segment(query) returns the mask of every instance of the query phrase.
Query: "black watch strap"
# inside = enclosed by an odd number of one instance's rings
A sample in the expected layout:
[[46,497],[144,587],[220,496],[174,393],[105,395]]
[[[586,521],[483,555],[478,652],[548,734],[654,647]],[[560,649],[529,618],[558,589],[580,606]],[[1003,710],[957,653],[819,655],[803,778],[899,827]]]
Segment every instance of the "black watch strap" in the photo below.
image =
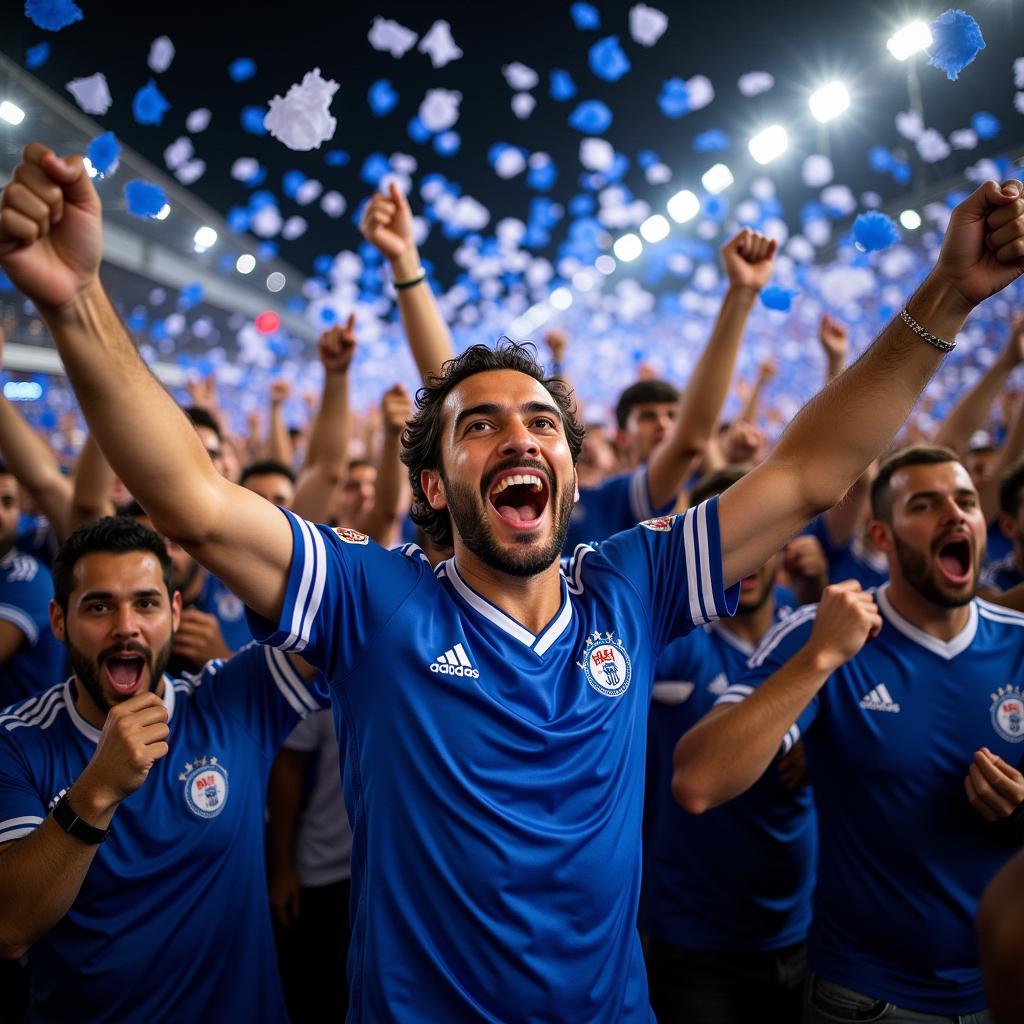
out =
[[111,835],[111,830],[98,828],[93,826],[82,820],[72,808],[66,796],[63,796],[54,807],[51,813],[54,820],[66,833],[86,843],[94,845],[104,842]]

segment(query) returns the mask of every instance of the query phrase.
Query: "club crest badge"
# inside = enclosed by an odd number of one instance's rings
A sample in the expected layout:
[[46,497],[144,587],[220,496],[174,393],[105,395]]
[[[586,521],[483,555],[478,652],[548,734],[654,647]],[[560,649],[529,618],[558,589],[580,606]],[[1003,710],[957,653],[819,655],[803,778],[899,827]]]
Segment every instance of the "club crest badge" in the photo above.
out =
[[218,816],[222,810],[228,798],[228,775],[226,769],[219,763],[217,758],[203,756],[185,764],[184,771],[177,776],[184,785],[185,799],[190,810],[199,817],[209,819]]
[[617,697],[625,693],[629,686],[632,670],[630,658],[622,643],[621,639],[611,632],[602,633],[595,630],[588,636],[585,646],[576,663],[584,672],[591,687],[604,696]]
[[341,527],[334,530],[341,540],[349,544],[364,545],[368,544],[368,536],[360,532],[350,528]]
[[1009,684],[998,689],[992,696],[991,718],[994,729],[1000,737],[1012,743],[1024,742],[1024,695],[1020,687]]
[[673,528],[676,518],[678,518],[674,515],[651,518],[638,524],[650,530],[656,532],[670,532]]

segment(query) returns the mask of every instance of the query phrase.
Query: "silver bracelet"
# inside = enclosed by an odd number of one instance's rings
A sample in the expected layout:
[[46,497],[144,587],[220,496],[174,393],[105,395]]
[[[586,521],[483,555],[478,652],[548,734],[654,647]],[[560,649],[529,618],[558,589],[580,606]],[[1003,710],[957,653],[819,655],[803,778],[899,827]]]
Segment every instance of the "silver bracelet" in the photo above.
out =
[[948,353],[954,350],[956,346],[956,341],[951,342],[939,338],[925,329],[911,317],[906,308],[903,308],[899,314],[902,321],[916,334],[921,338],[944,353]]

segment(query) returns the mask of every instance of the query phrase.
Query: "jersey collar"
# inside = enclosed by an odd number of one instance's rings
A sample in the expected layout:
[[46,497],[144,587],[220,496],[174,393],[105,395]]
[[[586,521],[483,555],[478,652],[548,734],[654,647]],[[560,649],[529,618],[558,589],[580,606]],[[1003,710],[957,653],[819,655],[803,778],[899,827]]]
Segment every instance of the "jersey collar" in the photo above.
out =
[[[101,731],[82,717],[75,706],[73,683],[75,676],[70,676],[64,685],[64,701],[71,721],[77,730],[94,743],[99,741]],[[172,717],[175,705],[175,693],[173,683],[170,677],[165,674],[163,678],[164,687],[163,702],[168,714],[168,724]]]
[[745,656],[750,657],[754,652],[755,646],[737,635],[730,630],[719,621],[715,620],[709,624],[709,629],[716,635],[726,643]]
[[888,597],[888,582],[879,587],[875,592],[876,601],[884,617],[891,625],[908,638],[946,660],[951,660],[968,648],[975,638],[978,621],[977,601],[972,600],[969,605],[969,615],[967,623],[959,633],[947,642],[932,636],[914,625],[896,611]]
[[460,576],[453,556],[439,567],[438,575],[448,579],[456,595],[467,605],[510,636],[532,650],[539,656],[543,656],[568,628],[572,620],[573,612],[565,577],[559,577],[562,594],[561,609],[540,634],[534,635],[527,628],[498,608],[468,585]]

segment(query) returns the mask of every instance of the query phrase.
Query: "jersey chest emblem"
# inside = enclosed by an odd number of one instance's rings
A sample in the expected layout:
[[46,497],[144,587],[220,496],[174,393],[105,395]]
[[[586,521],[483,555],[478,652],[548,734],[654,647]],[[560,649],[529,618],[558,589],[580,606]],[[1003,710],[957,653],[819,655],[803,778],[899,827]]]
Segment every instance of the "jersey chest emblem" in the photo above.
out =
[[368,544],[368,536],[360,532],[350,528],[341,527],[334,530],[341,540],[349,544],[364,545]]
[[619,637],[610,632],[602,633],[595,630],[589,635],[577,661],[577,666],[583,670],[591,687],[604,696],[617,697],[625,693],[630,683],[632,670],[630,658]]
[[231,593],[225,593],[218,596],[217,601],[217,608],[220,618],[224,621],[228,621],[233,622],[238,621],[244,616],[244,606],[240,599]]
[[199,817],[207,819],[218,816],[226,803],[228,796],[228,773],[215,756],[208,758],[204,756],[184,765],[184,771],[177,776],[184,785],[184,795],[189,809]]
[[1020,687],[1008,684],[991,695],[993,702],[990,712],[993,726],[999,736],[1012,743],[1024,742],[1024,696]]
[[650,530],[656,532],[671,532],[676,518],[674,515],[669,515],[645,520],[638,524]]

